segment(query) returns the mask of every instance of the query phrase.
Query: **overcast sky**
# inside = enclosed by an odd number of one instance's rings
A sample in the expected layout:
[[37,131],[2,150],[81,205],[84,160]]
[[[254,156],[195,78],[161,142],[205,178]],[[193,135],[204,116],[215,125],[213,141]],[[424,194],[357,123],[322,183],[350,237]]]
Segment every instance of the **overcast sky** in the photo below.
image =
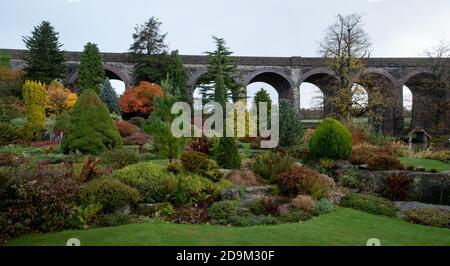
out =
[[162,31],[168,32],[167,41],[171,49],[177,49],[183,54],[200,54],[215,48],[210,36],[215,35],[224,38],[236,55],[261,56],[316,56],[317,44],[323,37],[325,29],[334,21],[337,14],[358,13],[364,15],[365,28],[373,42],[373,57],[411,57],[423,55],[424,49],[441,39],[450,39],[450,0],[316,0],[312,1],[292,0],[119,0],[1,0],[0,5],[0,48],[25,48],[20,36],[29,35],[34,26],[44,20],[49,20],[60,34],[60,39],[65,50],[82,50],[85,43],[90,42],[97,43],[103,52],[125,52],[129,47],[134,26],[145,21],[152,16],[158,17],[163,24]]

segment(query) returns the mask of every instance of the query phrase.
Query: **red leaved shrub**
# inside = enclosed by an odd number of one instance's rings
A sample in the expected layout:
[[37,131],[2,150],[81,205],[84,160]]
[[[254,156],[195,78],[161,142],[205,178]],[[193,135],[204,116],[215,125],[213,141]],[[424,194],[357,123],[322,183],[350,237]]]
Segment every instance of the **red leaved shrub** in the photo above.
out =
[[119,120],[121,121],[116,121],[114,122],[121,136],[122,137],[124,138],[132,135],[138,132],[139,132],[139,128],[135,125],[123,120]]

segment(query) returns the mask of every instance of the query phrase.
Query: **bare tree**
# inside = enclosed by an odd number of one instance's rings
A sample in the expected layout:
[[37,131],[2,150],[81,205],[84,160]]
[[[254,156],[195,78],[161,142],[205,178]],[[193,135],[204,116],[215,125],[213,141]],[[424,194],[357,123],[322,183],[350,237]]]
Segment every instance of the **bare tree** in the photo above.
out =
[[[336,79],[334,84],[330,84],[331,91],[325,94],[323,101],[325,106],[329,106],[331,114],[337,118],[346,121],[351,121],[354,117],[371,116],[378,124],[382,123],[384,109],[389,103],[387,95],[383,95],[383,84],[379,82],[370,75],[363,75],[366,69],[365,60],[370,57],[371,51],[371,44],[370,39],[363,27],[362,15],[352,14],[350,15],[338,15],[336,22],[329,27],[325,34],[324,40],[320,43],[318,51],[323,57],[328,67],[333,70]],[[367,99],[367,93],[370,93],[370,99]]]

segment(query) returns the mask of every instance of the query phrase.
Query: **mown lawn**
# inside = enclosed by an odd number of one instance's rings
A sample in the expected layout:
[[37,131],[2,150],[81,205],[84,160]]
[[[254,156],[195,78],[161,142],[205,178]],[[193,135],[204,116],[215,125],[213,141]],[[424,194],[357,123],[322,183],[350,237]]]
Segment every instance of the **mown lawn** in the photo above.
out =
[[402,220],[373,215],[349,209],[339,209],[335,212],[315,218],[304,223],[288,224],[269,226],[260,226],[243,228],[229,227],[220,227],[208,225],[186,225],[163,223],[159,222],[88,230],[84,231],[69,231],[40,235],[29,235],[11,241],[6,245],[49,245],[53,246],[64,245],[69,238],[79,238],[82,245],[88,246],[103,245],[109,246],[114,245],[124,246],[145,245],[181,246],[192,245],[198,246],[207,245],[252,245],[263,246],[288,245],[292,246],[303,245],[321,246],[326,245],[365,245],[369,238],[379,238],[382,245],[408,245],[412,246],[423,245],[450,245],[450,229],[436,228],[410,224]]
[[408,165],[412,165],[416,167],[417,168],[423,168],[428,171],[433,170],[441,171],[450,170],[450,165],[449,163],[445,163],[441,161],[426,159],[415,158],[405,157],[401,157],[400,160],[403,164]]

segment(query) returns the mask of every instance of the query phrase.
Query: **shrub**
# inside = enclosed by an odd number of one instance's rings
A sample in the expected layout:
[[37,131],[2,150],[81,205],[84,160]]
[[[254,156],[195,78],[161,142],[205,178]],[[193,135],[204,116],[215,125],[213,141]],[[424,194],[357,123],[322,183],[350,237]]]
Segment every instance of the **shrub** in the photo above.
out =
[[398,157],[407,157],[411,154],[409,146],[407,145],[402,141],[391,141],[384,143],[382,149],[388,154]]
[[192,138],[188,141],[186,150],[189,151],[193,151],[200,152],[206,154],[211,154],[213,146],[212,140],[204,136],[203,137],[197,138]]
[[65,153],[78,150],[83,153],[98,154],[106,150],[110,150],[116,148],[120,148],[122,145],[122,141],[119,133],[114,125],[106,107],[101,101],[95,91],[91,90],[86,90],[81,96],[77,102],[71,115],[71,120],[70,127],[68,132],[63,140],[61,147]]
[[86,205],[93,204],[101,204],[103,212],[112,212],[119,208],[123,207],[128,204],[133,204],[139,202],[139,194],[137,190],[123,183],[116,179],[110,178],[99,178],[91,181],[85,184],[81,189],[79,197],[82,204]]
[[[14,119],[20,118],[21,114],[19,107],[21,106],[21,104],[20,100],[14,97],[1,98],[0,96],[0,122],[9,122]],[[0,85],[1,83],[1,76],[0,78]],[[0,71],[1,73],[1,69],[0,67]]]
[[314,210],[316,203],[312,197],[307,195],[298,195],[296,198],[292,199],[292,205],[296,208],[304,211],[308,213],[312,213]]
[[186,170],[190,172],[199,174],[204,176],[214,181],[218,180],[223,176],[217,164],[213,161],[208,159],[207,155],[199,152],[191,151],[186,151],[181,155],[180,160],[183,166]]
[[253,166],[253,170],[262,178],[272,183],[280,173],[287,171],[293,167],[295,160],[287,154],[279,153],[266,152],[261,154],[256,157]]
[[402,170],[405,168],[404,167],[401,162],[397,158],[390,155],[382,154],[374,154],[369,157],[367,164],[368,162],[368,168],[371,170]]
[[301,120],[298,113],[289,102],[285,101],[281,101],[279,110],[281,118],[279,122],[280,137],[279,144],[282,147],[289,147],[295,145],[301,144],[303,136],[303,128],[301,124]]
[[25,110],[27,118],[27,122],[25,126],[25,137],[29,139],[36,139],[39,135],[45,128],[45,116],[46,94],[45,86],[39,82],[30,81],[26,81],[23,87],[23,93],[22,91],[25,106]]
[[47,116],[57,116],[62,113],[65,109],[65,102],[67,98],[71,92],[66,88],[64,86],[60,81],[54,80],[47,86],[46,87],[46,104],[45,109]]
[[226,200],[227,201],[222,201],[214,203],[208,210],[208,213],[211,219],[220,224],[225,224],[229,221],[230,217],[237,215],[239,211],[239,203],[238,201],[234,201]]
[[183,204],[192,201],[197,202],[209,199],[211,197],[215,197],[220,194],[221,190],[229,186],[229,182],[222,181],[215,184],[207,178],[191,174],[180,174],[176,176],[169,172],[162,166],[147,162],[145,163],[140,163],[128,166],[113,173],[113,175],[126,184],[138,189],[143,199],[146,203],[165,202],[170,202],[176,204]]
[[134,134],[139,132],[139,128],[135,125],[126,121],[122,120],[117,120],[119,121],[114,121],[115,125],[121,136],[121,137],[125,138],[130,136]]
[[315,215],[319,215],[329,213],[335,211],[335,207],[333,203],[328,199],[326,198],[321,198],[316,204],[314,209],[314,213]]
[[241,165],[241,158],[239,154],[239,151],[234,138],[224,137],[226,138],[220,138],[217,144],[214,148],[214,152],[215,158],[218,164],[221,168],[230,169],[239,169]]
[[253,214],[258,215],[264,215],[268,214],[266,210],[264,200],[262,199],[254,199],[249,201],[243,206],[246,208]]
[[312,218],[313,217],[309,214],[301,210],[297,209],[294,209],[285,214],[280,215],[278,218],[279,221],[283,223],[294,223],[303,222],[308,220]]
[[332,190],[329,193],[328,197],[333,204],[338,205],[339,205],[342,199],[345,195],[346,193],[341,189],[343,188],[336,188]]
[[119,104],[122,111],[127,117],[134,116],[143,116],[147,118],[149,114],[153,111],[154,107],[153,102],[155,97],[162,96],[163,92],[160,86],[156,84],[144,81],[141,81],[137,87],[128,88],[123,95],[119,98]]
[[235,185],[247,187],[255,186],[259,185],[259,183],[255,174],[250,170],[234,170],[226,176],[226,179],[230,181]]
[[143,129],[144,126],[146,122],[146,119],[142,117],[133,117],[129,119],[128,122],[136,126],[141,129]]
[[101,156],[101,162],[102,164],[112,168],[113,169],[119,169],[132,164],[139,163],[140,159],[138,152],[134,150],[130,149],[115,149],[113,150],[104,152]]
[[339,159],[346,159],[350,156],[352,149],[352,138],[351,134],[348,130],[343,124],[336,120],[328,118],[322,122],[316,130],[311,140],[309,145],[311,153],[318,158]]
[[426,209],[415,209],[404,212],[404,219],[409,222],[419,224],[430,226],[446,228],[450,229],[450,211],[441,209],[433,209],[430,208]]
[[331,188],[327,181],[321,177],[319,173],[309,168],[305,167],[294,167],[292,169],[282,173],[278,177],[277,182],[282,192],[292,196],[301,193],[313,196],[314,198],[319,199],[323,197],[327,197],[329,192]]
[[415,157],[426,159],[444,161],[450,161],[450,151],[448,150],[443,150],[437,151],[425,150],[427,151],[422,151],[415,154]]
[[139,147],[139,151],[143,152],[143,146],[148,143],[149,143],[151,139],[149,135],[142,132],[137,132],[130,136],[124,138],[123,140],[124,144],[129,145],[138,145]]
[[350,162],[355,165],[358,165],[367,164],[370,157],[374,154],[378,154],[382,153],[381,149],[378,147],[372,145],[364,144],[353,147],[352,153],[350,158]]
[[137,189],[140,193],[143,201],[147,203],[151,203],[169,201],[170,195],[176,186],[176,177],[170,173],[163,167],[150,162],[144,162],[127,166],[113,173],[113,176],[117,178],[126,184]]
[[266,224],[277,224],[278,220],[274,217],[262,215],[256,215],[249,212],[239,207],[239,202],[235,201],[222,201],[214,203],[208,210],[208,213],[211,219],[212,223],[217,224],[223,225],[244,226],[250,226]]
[[4,145],[9,144],[15,140],[19,139],[21,136],[21,135],[20,131],[15,128],[15,127],[8,123],[4,123],[0,122],[0,145]]
[[62,132],[67,133],[70,127],[70,115],[67,111],[63,111],[60,115],[58,115],[53,129],[55,133],[56,132]]
[[346,173],[338,177],[339,182],[342,186],[350,188],[358,188],[360,184],[360,182],[358,178],[353,173],[349,172],[350,173]]
[[413,182],[406,174],[402,173],[397,173],[399,174],[393,174],[387,177],[385,181],[385,188],[384,195],[393,200],[398,200],[403,201],[408,199],[411,186]]
[[35,231],[44,232],[49,232],[72,228],[77,228],[79,225],[75,210],[75,202],[78,191],[78,183],[75,178],[71,169],[63,166],[33,165],[26,164],[14,169],[14,178],[9,181],[7,201],[2,204],[5,208],[2,213],[6,223],[1,225],[0,234],[14,236]]
[[395,206],[393,202],[390,201],[377,196],[361,194],[353,193],[348,193],[342,198],[341,202],[341,206],[344,207],[351,208],[362,211],[377,215],[383,215],[388,216],[395,217],[398,210]]

